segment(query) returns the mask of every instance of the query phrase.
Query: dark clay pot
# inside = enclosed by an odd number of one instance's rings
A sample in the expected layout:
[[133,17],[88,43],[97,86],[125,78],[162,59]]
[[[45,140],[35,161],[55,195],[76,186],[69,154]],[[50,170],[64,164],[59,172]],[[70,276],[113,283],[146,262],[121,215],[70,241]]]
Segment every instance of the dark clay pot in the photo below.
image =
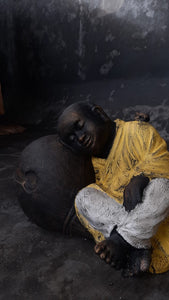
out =
[[25,213],[29,218],[32,221],[44,228],[61,232],[75,213],[74,206],[74,200],[78,191],[95,180],[94,172],[91,159],[86,157],[77,155],[61,143],[57,135],[49,135],[36,140],[25,148],[21,155],[19,166],[16,172],[16,180],[19,184],[20,190],[18,199],[21,206]]

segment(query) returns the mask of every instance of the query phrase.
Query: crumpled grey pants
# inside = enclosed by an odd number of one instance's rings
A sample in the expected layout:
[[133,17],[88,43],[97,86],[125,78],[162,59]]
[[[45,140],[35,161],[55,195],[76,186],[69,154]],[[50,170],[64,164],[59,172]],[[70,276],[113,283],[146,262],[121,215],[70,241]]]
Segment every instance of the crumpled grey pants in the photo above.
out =
[[76,207],[81,215],[88,221],[93,228],[99,231],[107,238],[109,237],[113,229],[117,224],[117,232],[131,245],[137,248],[151,248],[151,238],[156,232],[160,223],[169,215],[169,179],[157,178],[149,182],[143,193],[143,202],[139,204],[131,211],[127,212],[124,207],[111,198],[104,192],[89,186],[81,190],[77,195],[75,199]]

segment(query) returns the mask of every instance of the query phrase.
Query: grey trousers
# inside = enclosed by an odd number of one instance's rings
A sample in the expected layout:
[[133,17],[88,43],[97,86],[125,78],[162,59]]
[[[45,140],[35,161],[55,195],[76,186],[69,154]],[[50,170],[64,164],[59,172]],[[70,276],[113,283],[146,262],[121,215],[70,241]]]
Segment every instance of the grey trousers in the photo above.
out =
[[75,203],[79,213],[88,221],[93,228],[101,232],[105,238],[109,237],[114,227],[117,226],[117,232],[131,245],[137,248],[151,248],[151,238],[156,232],[160,223],[169,215],[169,179],[158,178],[151,181],[144,190],[143,195],[142,203],[138,204],[131,212],[127,212],[123,206],[118,203],[104,192],[89,186],[81,190],[77,195],[75,199]]

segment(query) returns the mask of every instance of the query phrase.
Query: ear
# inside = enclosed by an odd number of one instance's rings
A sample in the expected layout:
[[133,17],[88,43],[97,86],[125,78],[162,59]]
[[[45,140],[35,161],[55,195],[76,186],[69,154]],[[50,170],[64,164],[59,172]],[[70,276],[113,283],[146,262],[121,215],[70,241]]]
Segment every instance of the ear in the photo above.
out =
[[92,111],[96,113],[101,116],[101,117],[104,121],[108,121],[109,119],[109,118],[102,108],[103,107],[98,106],[100,105],[95,105],[92,107]]

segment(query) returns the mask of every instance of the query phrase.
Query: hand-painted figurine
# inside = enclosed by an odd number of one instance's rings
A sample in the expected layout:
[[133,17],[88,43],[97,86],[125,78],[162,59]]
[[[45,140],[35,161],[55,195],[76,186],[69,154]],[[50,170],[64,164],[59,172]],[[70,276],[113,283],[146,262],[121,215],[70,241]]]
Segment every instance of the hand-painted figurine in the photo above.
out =
[[123,268],[126,276],[131,276],[149,270],[150,272],[161,273],[169,270],[169,218],[166,218],[169,214],[169,155],[166,144],[154,128],[148,123],[149,117],[143,114],[137,114],[136,121],[126,122],[120,120],[112,121],[99,106],[86,102],[79,102],[68,107],[59,118],[57,127],[58,135],[52,135],[40,138],[26,147],[21,156],[16,179],[21,187],[19,201],[24,211],[31,220],[42,227],[66,233],[79,232],[86,235],[89,231],[96,241],[95,251],[102,259],[118,268]]
[[63,112],[58,121],[58,132],[61,142],[77,154],[83,154],[87,157],[93,157],[92,161],[95,172],[96,182],[82,189],[77,195],[75,201],[75,205],[77,216],[84,227],[88,229],[96,241],[95,252],[108,263],[114,264],[116,268],[123,268],[126,276],[131,276],[148,270],[153,273],[161,273],[169,270],[169,217],[169,166],[169,154],[166,143],[160,136],[156,130],[148,122],[142,122],[142,117],[137,116],[137,121],[125,122],[121,120],[111,121],[110,119],[101,108],[93,104],[84,102],[79,102],[70,106]]

